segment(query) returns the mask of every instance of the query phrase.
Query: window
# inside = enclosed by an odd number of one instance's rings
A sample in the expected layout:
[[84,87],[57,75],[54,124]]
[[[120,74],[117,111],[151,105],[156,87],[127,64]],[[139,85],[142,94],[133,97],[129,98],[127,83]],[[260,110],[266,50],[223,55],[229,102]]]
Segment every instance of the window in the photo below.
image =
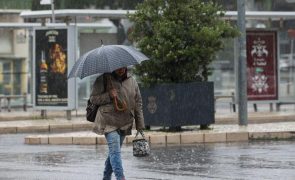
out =
[[11,80],[11,62],[3,62],[2,67],[3,65],[3,83],[6,84],[10,84]]
[[13,47],[12,49],[13,35],[12,31],[3,29],[0,29],[0,54],[2,53],[9,54],[7,53],[12,53]]

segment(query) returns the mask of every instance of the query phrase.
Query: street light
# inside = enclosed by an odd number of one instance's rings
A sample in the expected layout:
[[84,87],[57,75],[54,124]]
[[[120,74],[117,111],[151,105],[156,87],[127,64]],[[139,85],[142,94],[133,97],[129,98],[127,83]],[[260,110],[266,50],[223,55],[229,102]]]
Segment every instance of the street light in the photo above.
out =
[[55,23],[55,19],[54,6],[54,0],[40,0],[40,4],[43,5],[50,5],[51,3],[52,17],[52,23]]

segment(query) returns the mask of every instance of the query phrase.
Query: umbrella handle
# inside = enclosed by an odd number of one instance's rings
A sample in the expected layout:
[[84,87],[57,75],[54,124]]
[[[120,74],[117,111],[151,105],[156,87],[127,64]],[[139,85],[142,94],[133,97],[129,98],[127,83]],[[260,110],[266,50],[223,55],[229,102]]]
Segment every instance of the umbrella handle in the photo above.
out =
[[127,108],[126,102],[123,100],[119,105],[118,103],[118,99],[116,98],[114,98],[114,106],[116,111],[125,111]]
[[[127,104],[124,100],[122,101],[118,100],[117,96],[116,98],[113,99],[114,107],[116,111],[125,111],[127,108]],[[111,89],[113,88],[113,84],[112,83],[111,78],[112,77],[108,76],[108,83]]]

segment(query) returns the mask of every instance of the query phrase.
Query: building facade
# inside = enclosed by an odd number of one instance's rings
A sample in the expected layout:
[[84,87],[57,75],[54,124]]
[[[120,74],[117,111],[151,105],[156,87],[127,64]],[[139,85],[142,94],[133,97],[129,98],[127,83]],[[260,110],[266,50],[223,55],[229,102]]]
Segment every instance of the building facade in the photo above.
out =
[[[14,28],[10,28],[1,28],[0,31],[0,90],[0,94],[11,95],[19,95],[27,92],[28,88],[28,79],[30,75],[28,67],[28,57],[29,53],[28,48],[29,44],[28,37],[28,32],[24,29]],[[11,22],[19,23],[23,22],[23,18],[19,17],[20,10],[2,10],[0,13],[0,22],[6,23]]]

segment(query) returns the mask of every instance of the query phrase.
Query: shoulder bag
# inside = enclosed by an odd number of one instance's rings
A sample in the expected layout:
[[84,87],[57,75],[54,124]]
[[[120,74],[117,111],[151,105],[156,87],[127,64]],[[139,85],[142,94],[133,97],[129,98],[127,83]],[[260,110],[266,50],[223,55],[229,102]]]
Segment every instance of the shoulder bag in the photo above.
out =
[[98,109],[99,106],[91,103],[89,98],[87,102],[86,113],[86,117],[87,121],[94,122],[95,120]]
[[[87,102],[86,113],[86,117],[87,121],[92,122],[94,122],[96,117],[97,112],[99,107],[99,105],[92,104],[89,98]],[[107,84],[106,79],[104,74],[103,76],[103,84],[104,88],[103,92],[107,91],[106,90],[106,82]]]

